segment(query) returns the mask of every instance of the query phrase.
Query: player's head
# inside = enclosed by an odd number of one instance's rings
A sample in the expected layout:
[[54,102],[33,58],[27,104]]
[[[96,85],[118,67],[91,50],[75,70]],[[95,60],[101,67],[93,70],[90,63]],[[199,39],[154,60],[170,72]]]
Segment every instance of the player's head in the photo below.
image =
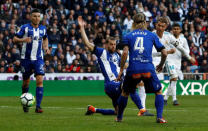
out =
[[108,51],[112,53],[116,51],[116,39],[113,37],[109,37],[107,40],[107,47]]
[[179,24],[178,23],[174,23],[172,26],[172,31],[174,36],[178,37],[179,36],[181,32],[181,28]]
[[132,28],[133,30],[138,29],[142,29],[142,30],[146,29],[146,15],[145,17],[144,13],[140,12],[139,13],[133,16],[133,21]]
[[156,30],[159,32],[164,32],[168,26],[169,24],[169,20],[165,17],[160,17],[157,21],[156,26]]
[[31,12],[31,21],[33,25],[39,25],[40,21],[40,13],[41,15],[40,10],[36,9],[33,9]]

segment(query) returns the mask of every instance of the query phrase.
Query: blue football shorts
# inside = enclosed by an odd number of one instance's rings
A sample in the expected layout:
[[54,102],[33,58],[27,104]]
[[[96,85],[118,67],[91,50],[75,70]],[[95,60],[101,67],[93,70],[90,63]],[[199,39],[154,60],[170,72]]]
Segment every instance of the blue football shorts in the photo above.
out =
[[39,75],[43,75],[45,74],[44,71],[44,61],[40,59],[41,60],[32,60],[22,59],[21,62],[21,71],[23,75],[23,80],[25,80],[29,78],[34,72],[35,76]]

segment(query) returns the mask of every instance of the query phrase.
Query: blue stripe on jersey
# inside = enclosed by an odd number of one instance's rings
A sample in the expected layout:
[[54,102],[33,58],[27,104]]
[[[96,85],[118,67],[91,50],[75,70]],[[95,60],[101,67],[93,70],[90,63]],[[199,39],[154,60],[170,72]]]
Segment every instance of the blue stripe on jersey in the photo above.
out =
[[[32,38],[32,42],[30,43],[24,43],[26,44],[25,48],[27,49],[22,49],[22,52],[21,59],[28,59],[32,60],[43,59],[42,52],[42,44],[43,38],[47,38],[46,27],[41,25],[40,24],[38,28],[32,28],[34,27],[30,24],[25,24],[25,26],[24,24],[16,34],[17,37],[21,38],[26,37],[30,37]],[[27,34],[27,36],[23,36],[26,34]],[[38,46],[37,44],[38,42]]]
[[103,74],[105,79],[105,83],[108,82],[112,81],[116,79],[118,75],[118,71],[120,70],[119,64],[120,58],[118,54],[116,53],[110,53],[106,50],[102,48],[95,47],[95,52],[94,50],[96,57],[97,55],[98,61],[98,62],[100,66],[102,73]]

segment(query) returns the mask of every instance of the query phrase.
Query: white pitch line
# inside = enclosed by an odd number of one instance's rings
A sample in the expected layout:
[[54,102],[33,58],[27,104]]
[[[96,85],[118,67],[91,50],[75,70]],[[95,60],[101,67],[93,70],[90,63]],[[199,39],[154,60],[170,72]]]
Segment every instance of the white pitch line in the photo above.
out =
[[[47,107],[48,106],[42,108],[49,109],[61,109],[76,110],[86,110],[86,108],[80,108],[66,107],[51,107],[49,106]],[[187,111],[187,110],[180,108],[176,109],[164,109],[164,111],[177,111],[175,112],[180,111]],[[22,106],[6,106],[2,105],[4,106],[0,106],[0,108],[19,108]],[[139,110],[136,108],[126,108],[128,111],[128,109],[131,110]],[[149,110],[157,110],[153,108],[148,108],[150,109],[146,109]],[[113,109],[111,108],[104,108],[107,109]],[[36,107],[32,107],[30,108],[34,108]]]

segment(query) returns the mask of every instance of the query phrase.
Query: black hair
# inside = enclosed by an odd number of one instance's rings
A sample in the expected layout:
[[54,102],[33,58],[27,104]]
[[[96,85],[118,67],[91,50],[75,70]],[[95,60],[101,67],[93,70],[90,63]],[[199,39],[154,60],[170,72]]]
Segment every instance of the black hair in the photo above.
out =
[[181,28],[179,24],[177,23],[173,23],[172,26],[172,28],[177,27]]
[[31,12],[31,14],[34,13],[41,13],[41,11],[40,10],[35,8],[35,10],[34,8]]

